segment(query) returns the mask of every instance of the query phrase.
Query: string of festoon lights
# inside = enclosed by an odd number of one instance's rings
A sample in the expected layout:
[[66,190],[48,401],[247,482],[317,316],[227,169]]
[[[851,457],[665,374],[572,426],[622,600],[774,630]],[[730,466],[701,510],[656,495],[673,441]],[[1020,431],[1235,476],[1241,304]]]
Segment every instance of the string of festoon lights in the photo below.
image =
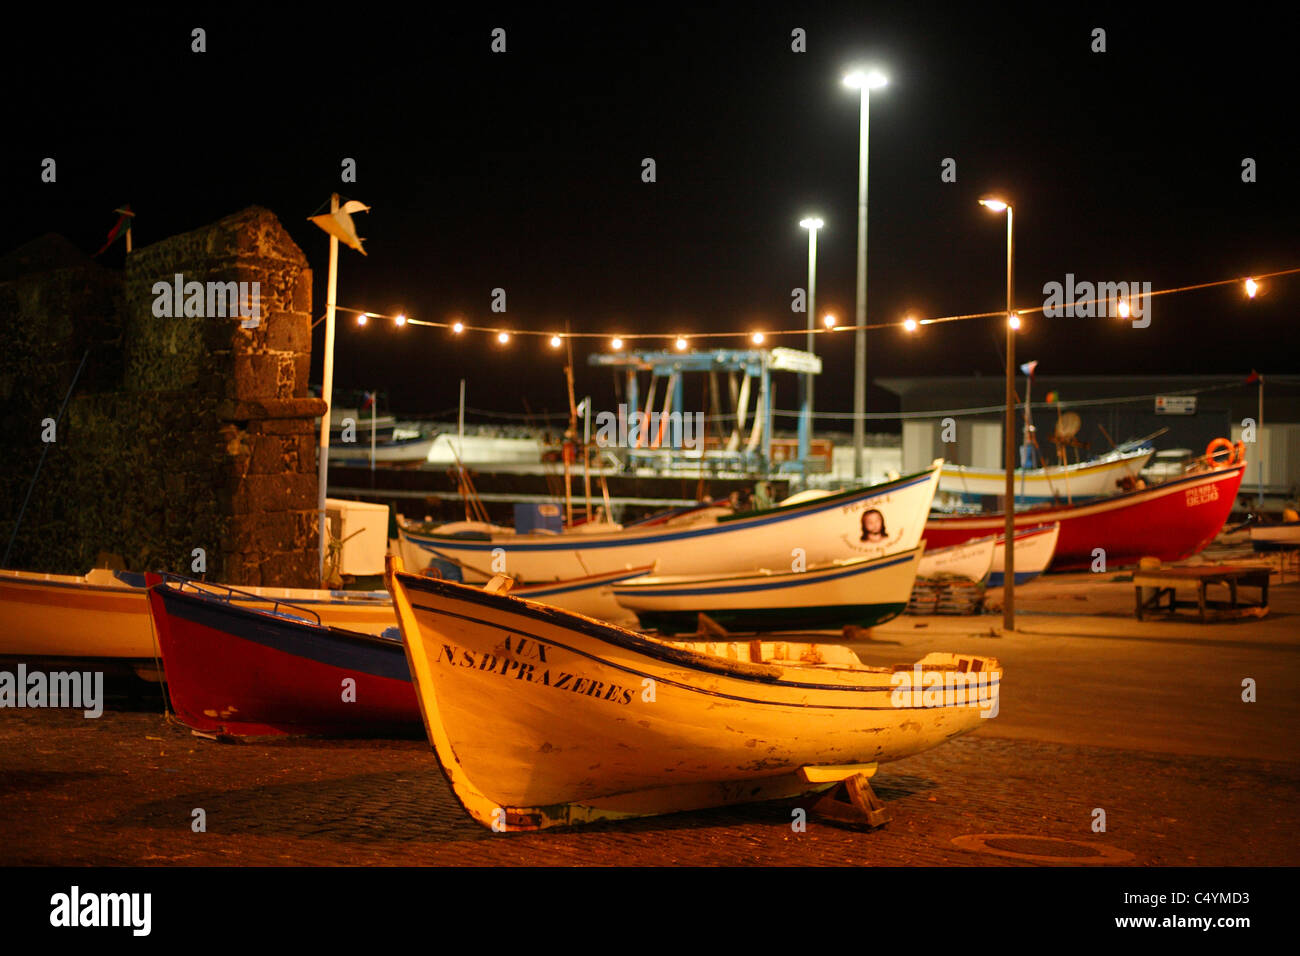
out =
[[[786,336],[807,336],[810,332],[809,328],[708,332],[653,333],[625,333],[533,330],[473,324],[459,319],[444,322],[411,318],[404,314],[387,314],[336,305],[337,310],[353,314],[357,325],[364,326],[372,319],[391,321],[398,327],[409,325],[445,329],[456,335],[468,333],[484,333],[493,336],[499,345],[505,346],[516,336],[546,337],[551,348],[559,350],[567,339],[606,339],[614,352],[624,351],[632,341],[662,341],[670,343],[675,350],[685,352],[694,341],[745,338],[754,346],[763,346],[768,340]],[[1007,317],[1004,309],[984,312],[923,318],[908,315],[899,320],[865,325],[840,325],[832,315],[826,315],[812,333],[824,335],[860,329],[871,330],[900,329],[911,335],[924,326],[979,319]],[[1147,298],[1240,283],[1247,298],[1254,299],[1262,291],[1264,280],[1300,272],[1299,267],[1257,275],[1219,280],[1140,293],[1140,298]],[[1113,306],[1117,317],[1127,319],[1132,310],[1126,298],[1107,297],[1059,303],[1059,308],[1068,309],[1105,304]],[[1037,307],[1018,309],[1008,318],[1013,328],[1020,329],[1023,316],[1045,312],[1049,306],[1045,304]]]

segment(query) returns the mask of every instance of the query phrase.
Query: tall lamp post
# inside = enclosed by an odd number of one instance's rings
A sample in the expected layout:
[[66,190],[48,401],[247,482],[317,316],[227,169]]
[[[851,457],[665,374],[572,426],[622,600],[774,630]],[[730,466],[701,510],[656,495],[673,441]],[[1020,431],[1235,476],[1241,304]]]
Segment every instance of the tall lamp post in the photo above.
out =
[[1015,399],[1014,380],[1015,358],[1015,333],[1021,323],[1013,305],[1013,210],[1011,204],[1001,200],[989,198],[980,200],[980,204],[996,213],[1005,211],[1007,226],[1006,286],[1006,363],[1005,408],[1005,548],[1003,617],[1005,630],[1013,631],[1015,626],[1014,609],[1014,502],[1014,474],[1016,465],[1015,444]]
[[858,261],[857,265],[854,408],[854,481],[862,482],[865,435],[866,359],[867,249],[867,211],[869,91],[886,85],[887,79],[878,71],[864,72],[856,69],[845,76],[842,81],[847,88],[860,90],[860,139],[858,195]]
[[[807,351],[811,354],[815,353],[814,336],[816,281],[816,253],[817,231],[824,226],[823,219],[816,217],[806,217],[798,224],[809,231],[808,262],[808,285],[806,306],[807,324]],[[810,372],[804,375],[804,406],[799,425],[799,454],[801,465],[805,467],[810,450],[814,401],[814,375]]]

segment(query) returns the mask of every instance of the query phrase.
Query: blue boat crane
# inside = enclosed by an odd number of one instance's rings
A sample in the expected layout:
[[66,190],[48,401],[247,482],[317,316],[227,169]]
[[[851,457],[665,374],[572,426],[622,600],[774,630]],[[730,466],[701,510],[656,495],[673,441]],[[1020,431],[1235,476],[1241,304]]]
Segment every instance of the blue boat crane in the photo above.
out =
[[[714,349],[685,352],[629,350],[589,355],[589,365],[625,371],[626,409],[639,414],[642,427],[628,447],[628,458],[632,465],[662,463],[667,456],[670,467],[701,466],[707,462],[755,474],[771,472],[773,372],[819,375],[823,367],[819,356],[800,350],[779,347],[767,349]],[[699,442],[694,454],[685,454],[692,442],[684,399],[684,374],[721,372],[729,374],[735,426],[722,452],[705,453],[703,435],[693,436]],[[798,425],[798,460],[781,463],[781,472],[804,473],[809,456],[811,417],[805,389],[800,388],[801,404]],[[749,414],[749,397],[755,383],[757,390],[748,438],[744,434]],[[639,385],[640,372],[650,373],[643,409]],[[663,408],[655,407],[662,379]]]

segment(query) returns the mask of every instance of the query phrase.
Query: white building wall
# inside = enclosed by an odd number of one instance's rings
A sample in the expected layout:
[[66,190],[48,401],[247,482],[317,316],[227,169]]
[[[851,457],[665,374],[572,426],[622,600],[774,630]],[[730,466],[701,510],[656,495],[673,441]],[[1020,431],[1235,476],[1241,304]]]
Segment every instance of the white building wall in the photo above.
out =
[[975,422],[971,426],[971,449],[968,463],[973,467],[991,469],[1003,468],[1003,429],[1001,423]]
[[[1247,463],[1240,492],[1247,495],[1258,487],[1261,461],[1264,469],[1264,484],[1266,488],[1287,489],[1300,483],[1300,424],[1283,423],[1271,425],[1266,423],[1263,427],[1256,430],[1256,443],[1247,443],[1245,451]],[[1231,438],[1234,443],[1241,440],[1243,430],[1240,425],[1232,425]]]

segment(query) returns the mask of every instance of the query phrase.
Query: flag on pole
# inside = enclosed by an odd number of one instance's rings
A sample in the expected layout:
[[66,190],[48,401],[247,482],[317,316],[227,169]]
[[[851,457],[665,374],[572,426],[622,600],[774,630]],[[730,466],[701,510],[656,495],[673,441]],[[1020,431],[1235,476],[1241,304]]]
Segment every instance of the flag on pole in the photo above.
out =
[[1026,375],[1032,378],[1035,372],[1038,363],[1037,359],[1020,365],[1021,371]]
[[1261,377],[1256,370],[1252,369],[1252,371],[1246,380],[1246,384],[1252,384],[1260,380]]
[[131,221],[134,216],[129,204],[114,210],[119,216],[117,222],[109,232],[105,243],[92,257],[96,257],[106,251],[119,236],[129,233],[131,229]]
[[366,256],[365,250],[362,246],[363,241],[357,234],[356,227],[352,219],[352,213],[369,211],[369,207],[355,200],[349,200],[341,206],[337,212],[308,217],[316,225],[348,246]]
[[369,410],[374,403],[376,396],[376,392],[364,392],[364,401],[362,405],[362,410]]
[[1047,403],[1059,402],[1059,396],[1057,392],[1053,390],[1048,393],[1045,399]]

